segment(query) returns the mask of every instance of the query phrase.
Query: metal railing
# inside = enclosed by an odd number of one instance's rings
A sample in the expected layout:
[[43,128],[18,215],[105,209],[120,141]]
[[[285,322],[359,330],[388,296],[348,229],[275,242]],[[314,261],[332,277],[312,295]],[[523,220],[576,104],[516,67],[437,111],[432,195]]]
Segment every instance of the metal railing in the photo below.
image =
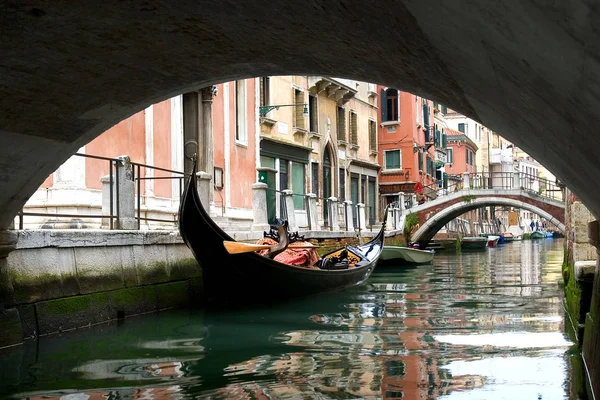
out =
[[[365,215],[365,222],[366,226],[360,226],[359,209],[357,204],[351,204],[351,215],[347,215],[347,209],[346,204],[342,201],[338,201],[336,213],[339,221],[345,221],[341,226],[347,227],[349,219],[352,218],[352,225],[355,230],[359,230],[372,229],[376,222],[376,218],[375,213],[371,210],[376,209],[374,205],[364,205]],[[329,210],[331,210],[331,199],[322,197],[313,197],[306,194],[292,192],[292,197],[301,197],[303,200],[304,211],[306,211],[307,224],[310,228],[311,214],[311,209],[309,205],[311,197],[317,201],[317,205],[322,205],[315,210],[320,214],[316,219],[322,221],[323,228],[330,228]],[[267,193],[274,193],[278,198],[276,205],[280,211],[276,214],[283,219],[288,219],[288,212],[283,191],[271,188],[267,188]],[[294,210],[301,210],[298,207]]]
[[[54,218],[79,218],[83,217],[93,219],[97,218],[103,220],[109,219],[108,225],[110,230],[114,229],[115,221],[120,219],[120,209],[119,205],[120,193],[120,187],[119,183],[121,178],[117,164],[124,162],[123,158],[113,158],[79,153],[75,153],[74,156],[97,160],[106,161],[108,165],[109,185],[109,214],[84,214],[27,212],[23,209],[17,214],[19,230],[24,228],[24,217],[32,216]],[[142,204],[142,193],[141,182],[150,180],[179,179],[179,190],[178,194],[180,199],[183,192],[183,180],[185,176],[184,172],[167,169],[134,162],[129,162],[132,166],[132,177],[136,191],[136,210],[137,230],[141,229],[141,221],[163,222],[177,224],[177,213],[175,213],[175,218],[171,220],[143,217],[141,216]],[[146,176],[142,177],[141,168],[173,174],[181,176],[150,177]]]
[[[458,179],[444,181],[439,180],[429,185],[423,187],[423,194],[424,198],[421,202],[435,199],[435,198],[447,195],[463,189],[484,189],[507,190],[525,190],[537,196],[560,201],[564,201],[564,185],[557,182],[526,173],[500,172],[487,172],[483,173],[471,173],[468,175],[469,187],[465,187],[464,175],[457,176]],[[410,208],[415,205],[409,196],[405,203],[405,208]]]

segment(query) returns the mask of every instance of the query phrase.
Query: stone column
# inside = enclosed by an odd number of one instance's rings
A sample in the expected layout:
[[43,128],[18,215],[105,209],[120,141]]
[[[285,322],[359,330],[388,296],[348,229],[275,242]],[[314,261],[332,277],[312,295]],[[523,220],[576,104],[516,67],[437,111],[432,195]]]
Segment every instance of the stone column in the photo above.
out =
[[357,215],[358,228],[363,231],[366,227],[366,219],[365,208],[365,204],[362,203],[358,203],[357,205],[358,217]]
[[295,217],[295,209],[293,199],[293,190],[289,189],[282,190],[282,196],[284,196],[284,203],[286,208],[288,224],[289,225],[288,229],[290,232],[294,232],[298,230],[298,228]]
[[184,151],[185,155],[184,166],[185,171],[189,173],[192,167],[192,162],[190,158],[193,154],[198,154],[199,157],[199,121],[199,97],[197,92],[183,93],[183,129]]
[[309,230],[316,231],[320,231],[320,228],[318,220],[317,205],[317,198],[316,194],[310,193],[307,194],[308,200],[308,220]]
[[252,185],[253,197],[253,218],[253,223],[251,229],[253,231],[265,231],[269,232],[270,228],[268,223],[267,204],[267,184],[258,182]]
[[[113,221],[113,229],[129,230],[138,229],[135,206],[136,201],[135,188],[135,183],[133,179],[133,168],[129,156],[119,156],[115,166],[115,175],[113,176],[112,195],[113,202],[112,211],[112,215],[117,217]],[[110,215],[110,174],[101,178],[103,188],[102,199],[102,215]],[[110,218],[102,219],[102,227],[108,228],[110,223]]]
[[21,321],[18,310],[14,306],[16,302],[14,295],[14,291],[8,271],[8,266],[7,257],[16,247],[18,237],[15,231],[4,230],[0,232],[0,348],[21,343],[23,338],[23,333]]
[[467,189],[466,190],[470,189],[470,176],[468,172],[464,172],[463,175],[463,189]]
[[339,231],[340,229],[339,223],[338,208],[338,199],[335,197],[329,197],[328,201],[329,213],[328,212],[330,230],[335,231]]
[[346,224],[346,231],[354,231],[354,223],[352,215],[352,201],[348,200],[346,200],[345,202],[344,200],[344,205]]
[[210,214],[210,193],[212,193],[212,186],[211,182],[212,176],[204,171],[200,171],[196,173],[197,183],[198,192],[201,203],[206,212]]
[[412,193],[411,196],[411,203],[412,203],[411,207],[414,207],[418,205],[416,193]]
[[[213,98],[217,93],[217,86],[209,86],[200,90],[200,96],[202,101],[200,109],[200,118],[201,130],[198,136],[198,171],[205,171],[211,179],[214,172],[214,150],[212,124],[212,108]],[[208,193],[209,202],[213,200],[213,192],[211,189]]]

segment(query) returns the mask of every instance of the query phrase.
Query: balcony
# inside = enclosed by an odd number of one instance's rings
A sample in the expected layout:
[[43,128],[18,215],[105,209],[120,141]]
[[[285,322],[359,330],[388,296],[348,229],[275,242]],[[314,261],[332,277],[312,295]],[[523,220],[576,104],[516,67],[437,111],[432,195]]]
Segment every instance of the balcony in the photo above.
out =
[[513,164],[513,160],[512,149],[507,149],[491,148],[490,150],[489,161],[490,165]]

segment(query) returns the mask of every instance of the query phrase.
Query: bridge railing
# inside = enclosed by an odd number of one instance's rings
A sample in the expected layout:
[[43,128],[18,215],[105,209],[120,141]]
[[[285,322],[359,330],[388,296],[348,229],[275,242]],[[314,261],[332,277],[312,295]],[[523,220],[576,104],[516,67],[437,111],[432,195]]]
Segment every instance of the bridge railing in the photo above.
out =
[[471,189],[501,189],[508,190],[515,189],[528,191],[539,196],[556,200],[564,201],[564,190],[565,186],[556,180],[551,180],[535,175],[519,172],[485,172],[483,173],[473,173],[469,174],[469,184]]
[[[565,186],[559,182],[540,177],[533,175],[520,172],[485,172],[481,173],[466,173],[461,176],[454,176],[445,181],[439,180],[429,185],[423,187],[423,192],[416,201],[420,203],[448,195],[460,190],[467,189],[521,190],[525,190],[535,195],[559,201],[564,201]],[[406,208],[410,208],[416,204],[409,196],[406,200]]]

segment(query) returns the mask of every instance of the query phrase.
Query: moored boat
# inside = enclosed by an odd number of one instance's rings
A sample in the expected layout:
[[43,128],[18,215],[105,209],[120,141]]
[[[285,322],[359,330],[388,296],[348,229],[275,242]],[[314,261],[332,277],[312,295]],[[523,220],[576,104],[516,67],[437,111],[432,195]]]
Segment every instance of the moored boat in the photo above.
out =
[[487,238],[487,243],[488,247],[497,247],[498,244],[500,239],[500,236],[494,235],[488,235]]
[[515,235],[512,233],[507,231],[503,233],[505,243],[506,242],[510,242],[514,240]]
[[530,236],[532,240],[533,239],[538,239],[545,238],[546,236],[544,232],[537,230],[533,232],[532,232]]
[[406,262],[416,264],[421,264],[430,263],[433,259],[435,252],[432,250],[424,250],[399,246],[386,246],[383,246],[382,254],[380,258],[380,262],[386,261],[389,262]]
[[[199,198],[196,179],[188,179],[179,209],[179,229],[183,240],[190,249],[201,267],[207,300],[224,304],[233,301],[248,303],[254,300],[270,300],[278,298],[288,298],[341,289],[360,284],[369,278],[379,260],[384,243],[385,217],[381,228],[377,235],[367,243],[355,246],[346,246],[324,255],[323,259],[335,260],[340,258],[340,254],[347,251],[347,268],[324,269],[316,267],[305,267],[286,264],[261,255],[253,251],[236,254],[230,254],[223,243],[235,241],[217,225],[203,207]],[[195,177],[196,165],[194,160],[191,177]],[[327,266],[340,264],[332,261],[321,265]]]
[[488,238],[484,237],[470,236],[472,237],[463,237],[461,240],[461,248],[465,250],[478,250],[485,249],[487,245],[487,239]]

